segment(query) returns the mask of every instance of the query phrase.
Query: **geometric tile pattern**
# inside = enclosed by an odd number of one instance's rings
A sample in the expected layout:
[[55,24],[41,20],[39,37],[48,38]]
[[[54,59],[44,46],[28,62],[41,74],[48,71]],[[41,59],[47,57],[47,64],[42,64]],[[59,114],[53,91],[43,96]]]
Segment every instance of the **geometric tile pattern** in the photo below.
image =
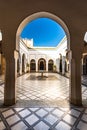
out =
[[57,77],[57,79],[56,80],[52,79],[54,80],[30,80],[27,78],[31,75],[37,76],[38,74],[39,73],[35,73],[33,74],[27,74],[23,76],[18,78],[17,81],[17,94],[18,92],[17,96],[18,94],[17,98],[18,100],[22,99],[20,100],[36,100],[40,101],[41,99],[41,101],[45,100],[49,102],[51,101],[60,100],[67,99],[69,95],[69,82],[68,78],[63,77],[57,74],[52,74],[51,73],[49,74],[47,73],[43,75],[49,76],[52,75],[51,76],[53,75]]
[[48,130],[49,128],[49,126],[45,124],[45,123],[41,121],[41,122],[38,123],[34,128],[34,130]]
[[85,123],[82,121],[80,121],[77,126],[78,129],[81,130],[87,130],[87,123]]
[[[52,79],[53,80],[29,80],[28,77],[30,76],[34,76],[32,75],[37,76],[41,74],[36,73],[28,74],[30,73],[26,74],[17,78],[16,86],[17,88],[17,100],[23,100],[28,101],[26,100],[31,101],[31,99],[33,104],[34,104],[34,100],[37,101],[37,105],[40,100],[43,106],[43,102],[44,100],[47,104],[54,104],[55,107],[57,103],[57,102],[61,102],[64,100],[68,100],[69,98],[69,79],[64,77],[65,76],[62,76],[58,74],[52,74],[53,73],[47,74],[49,73],[43,74],[47,76],[52,76],[54,75],[56,78],[56,80]],[[87,87],[83,85],[82,86],[82,98],[83,100],[87,100]],[[0,85],[0,100],[2,101],[4,97],[3,96],[4,91],[3,87],[4,89],[4,84]],[[60,103],[62,104],[64,103]]]
[[87,75],[83,75],[82,78],[82,84],[86,86],[87,86]]
[[60,121],[58,125],[57,123],[56,129],[59,130],[71,130],[71,127],[67,124],[61,121]]
[[[22,76],[17,79],[17,81],[16,85],[18,89],[18,94],[17,96],[18,100],[24,100],[31,101],[31,107],[26,107],[21,106],[17,107],[16,106],[6,107],[1,107],[0,110],[0,130],[87,130],[87,108],[85,107],[81,107],[69,106],[69,105],[64,107],[59,105],[60,106],[54,107],[56,106],[47,106],[39,107],[39,105],[36,106],[38,107],[32,107],[32,102],[35,101],[39,104],[39,100],[44,101],[42,105],[44,105],[46,99],[48,102],[58,100],[62,101],[64,99],[68,100],[69,92],[69,86],[68,79],[61,76],[57,75],[58,80],[54,82],[55,81],[49,83],[49,81],[43,82],[45,81],[32,81],[26,80],[29,75],[30,74],[25,74],[27,75]],[[86,99],[87,97],[87,89],[86,87],[82,85],[83,99]],[[0,88],[0,99],[3,100],[3,91],[4,93],[3,85],[1,85]]]
[[[47,108],[39,107],[34,110],[34,108],[26,108],[20,109],[20,108],[16,109],[15,107],[10,107],[6,108],[0,108],[0,130],[18,130],[72,130],[87,130],[87,113],[84,112],[87,111],[87,108],[81,107],[84,109],[78,109],[75,107],[70,107],[67,109],[63,111],[63,107],[62,109],[59,107]],[[75,110],[78,114],[79,112],[79,116],[75,116],[74,114],[71,115],[70,111],[72,111],[72,114]],[[61,116],[58,116],[60,111],[62,112]],[[54,114],[55,112],[56,110],[58,115]],[[25,114],[26,113],[24,117],[24,110],[26,111]],[[44,113],[42,115],[41,117],[41,112]],[[19,111],[17,110],[19,109]],[[72,110],[73,108],[73,112]]]

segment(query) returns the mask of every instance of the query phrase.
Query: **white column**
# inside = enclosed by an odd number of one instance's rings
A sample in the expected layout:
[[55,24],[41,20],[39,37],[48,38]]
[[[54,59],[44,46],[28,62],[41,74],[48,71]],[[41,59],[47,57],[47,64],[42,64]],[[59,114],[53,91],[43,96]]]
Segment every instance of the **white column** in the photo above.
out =
[[36,72],[38,72],[38,60],[36,60]]
[[29,69],[29,73],[30,71],[30,57],[28,55],[28,59]]
[[62,73],[64,76],[65,72],[65,56],[62,56]]
[[26,64],[26,58],[25,56],[24,63],[24,71],[26,74],[27,69]]
[[66,63],[66,70],[68,73],[68,60]]
[[58,73],[58,57],[56,60],[56,70]]
[[60,72],[60,59],[58,57],[58,72]]
[[46,59],[46,72],[48,72],[48,59]]
[[53,60],[54,64],[55,66],[56,64],[56,59]]
[[28,72],[28,68],[27,63],[28,65],[28,56],[26,56],[26,72]]

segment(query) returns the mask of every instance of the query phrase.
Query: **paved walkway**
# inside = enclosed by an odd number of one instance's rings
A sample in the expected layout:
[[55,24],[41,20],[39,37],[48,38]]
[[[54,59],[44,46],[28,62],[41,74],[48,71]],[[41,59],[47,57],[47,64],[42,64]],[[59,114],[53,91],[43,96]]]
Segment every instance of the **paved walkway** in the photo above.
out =
[[87,86],[87,76],[82,76],[82,84],[86,86]]
[[23,76],[18,78],[17,81],[17,89],[18,87],[17,92],[18,94],[17,99],[20,100],[27,101],[28,99],[28,106],[30,102],[30,107],[31,105],[31,101],[32,103],[36,108],[37,104],[41,106],[57,106],[57,102],[59,106],[59,103],[65,99],[68,99],[69,95],[69,81],[68,79],[61,76],[57,74],[53,74],[49,73],[48,75],[48,73],[44,74],[44,77],[48,77],[46,78],[42,78],[44,79],[37,78],[40,76],[40,72],[39,74],[38,73],[34,73],[30,74],[27,74]]
[[[16,105],[9,107],[4,107],[4,106],[0,108],[0,130],[87,130],[87,108],[85,107],[76,107],[71,105],[61,101],[64,101],[62,100],[68,101],[69,93],[69,81],[68,79],[57,74],[46,74],[46,76],[50,77],[49,79],[39,80],[36,77],[39,75],[38,74],[31,74],[27,74],[22,76],[17,79],[16,88],[17,86],[17,100],[18,100]],[[87,87],[86,87],[82,85],[82,90],[83,100],[87,98]],[[0,90],[0,99],[3,100],[3,91],[4,85],[1,85]],[[59,101],[55,103],[54,103],[57,99]],[[34,80],[33,81],[33,76],[36,79]],[[61,103],[59,102],[60,100],[61,102]],[[22,103],[19,102],[21,101]]]

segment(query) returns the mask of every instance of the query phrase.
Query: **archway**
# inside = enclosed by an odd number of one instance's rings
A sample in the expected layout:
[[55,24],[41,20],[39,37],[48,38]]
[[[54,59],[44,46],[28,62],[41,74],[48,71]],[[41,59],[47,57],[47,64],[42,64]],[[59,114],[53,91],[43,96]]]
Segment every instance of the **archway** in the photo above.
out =
[[[48,18],[53,20],[60,25],[63,29],[66,35],[67,41],[67,53],[68,51],[70,55],[71,52],[70,47],[70,36],[69,31],[65,23],[57,16],[55,16],[55,15],[48,12],[37,12],[39,13],[35,13],[29,16],[23,20],[18,28],[16,36],[16,45],[17,49],[19,49],[18,46],[19,41],[21,33],[23,29],[28,23],[33,21],[34,20],[38,18]],[[60,69],[60,73],[62,70],[62,60],[60,60],[60,68],[59,66]]]
[[53,72],[53,67],[54,63],[52,59],[51,58],[48,62],[48,70],[49,72]]
[[34,59],[33,58],[30,62],[30,72],[35,72],[36,70],[36,63]]
[[[17,46],[18,41],[19,43],[18,39],[19,41],[20,37],[22,31],[25,26],[26,25],[30,22],[34,20],[34,19],[41,18],[49,18],[53,20],[59,24],[60,24],[60,26],[64,29],[67,39],[67,49],[70,50],[70,36],[69,31],[65,23],[58,17],[50,13],[46,12],[39,12],[37,13],[36,13],[30,16],[25,19],[24,20],[20,25],[17,31],[16,44],[16,48]],[[38,70],[46,70],[46,66],[47,68],[45,59],[41,58],[40,60],[39,58],[38,65]],[[60,62],[62,63],[62,59]],[[62,71],[62,66],[61,69]]]
[[38,60],[38,70],[46,70],[46,60],[42,58]]
[[59,24],[60,24],[60,25],[64,30],[66,34],[67,38],[67,50],[70,50],[70,34],[68,29],[66,25],[63,21],[64,20],[62,20],[57,16],[51,13],[47,12],[37,12],[39,13],[35,13],[29,16],[22,21],[18,28],[16,35],[16,47],[18,51],[19,49],[18,45],[21,33],[23,29],[27,24],[35,19],[40,18],[49,18],[55,21]]
[[23,54],[22,57],[22,73],[26,72],[25,71],[25,54]]

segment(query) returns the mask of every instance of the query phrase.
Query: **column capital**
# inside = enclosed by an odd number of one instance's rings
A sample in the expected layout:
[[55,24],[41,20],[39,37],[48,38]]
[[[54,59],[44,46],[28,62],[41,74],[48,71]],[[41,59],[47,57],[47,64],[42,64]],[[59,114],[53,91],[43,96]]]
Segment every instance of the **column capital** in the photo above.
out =
[[14,58],[17,59],[19,58],[19,51],[15,50],[14,53]]

